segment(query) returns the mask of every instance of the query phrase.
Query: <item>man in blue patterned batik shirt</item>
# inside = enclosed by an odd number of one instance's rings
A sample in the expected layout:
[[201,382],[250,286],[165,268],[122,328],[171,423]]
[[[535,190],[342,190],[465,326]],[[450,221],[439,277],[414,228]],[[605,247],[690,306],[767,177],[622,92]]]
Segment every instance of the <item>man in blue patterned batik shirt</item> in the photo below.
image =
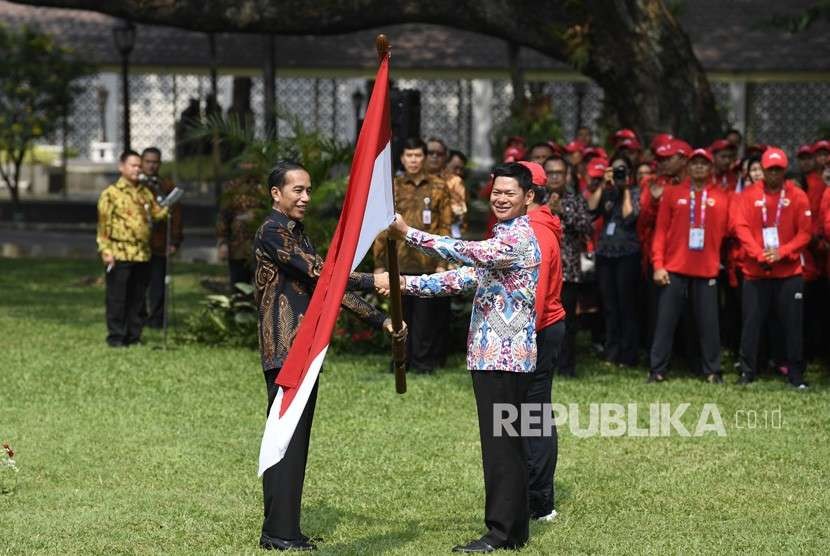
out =
[[[453,270],[427,275],[402,277],[401,287],[403,294],[424,297],[451,295],[475,288],[467,349],[467,366],[471,373],[478,414],[486,499],[485,506],[485,523],[489,531],[479,539],[453,548],[455,552],[490,552],[496,549],[521,547],[527,542],[529,531],[528,476],[526,448],[523,437],[504,430],[495,430],[494,420],[499,404],[508,404],[518,409],[525,401],[537,358],[535,301],[541,255],[539,246],[526,213],[533,196],[530,171],[517,162],[495,167],[490,204],[498,222],[493,229],[493,237],[483,241],[467,241],[434,235],[412,228],[398,214],[389,229],[393,236],[404,239],[407,245],[461,266]],[[375,274],[375,285],[382,293],[388,290],[388,273]]]

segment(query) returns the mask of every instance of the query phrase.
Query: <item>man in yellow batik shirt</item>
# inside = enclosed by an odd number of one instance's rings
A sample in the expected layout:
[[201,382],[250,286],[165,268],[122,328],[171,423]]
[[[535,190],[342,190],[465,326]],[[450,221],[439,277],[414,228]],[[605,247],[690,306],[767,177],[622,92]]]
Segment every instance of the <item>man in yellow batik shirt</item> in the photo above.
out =
[[[395,201],[396,211],[403,215],[413,227],[437,235],[449,235],[453,216],[450,197],[444,180],[437,176],[428,174],[425,167],[426,145],[419,137],[405,140],[401,161],[405,173],[394,180]],[[445,363],[447,344],[447,333],[450,311],[449,298],[420,298],[413,296],[402,296],[403,319],[410,326],[407,341],[407,369],[416,373],[431,373]],[[432,274],[446,269],[445,263],[399,241],[397,247],[399,270],[402,275]],[[386,232],[379,234],[373,246],[375,272],[385,272],[387,263]]]
[[150,243],[153,221],[163,220],[169,211],[159,205],[150,189],[139,183],[139,176],[141,172],[141,156],[133,151],[126,151],[119,158],[119,180],[105,189],[101,194],[98,203],[97,245],[99,254],[106,268],[106,300],[107,344],[112,347],[123,347],[140,342],[143,323],[140,314],[149,277],[151,252]]

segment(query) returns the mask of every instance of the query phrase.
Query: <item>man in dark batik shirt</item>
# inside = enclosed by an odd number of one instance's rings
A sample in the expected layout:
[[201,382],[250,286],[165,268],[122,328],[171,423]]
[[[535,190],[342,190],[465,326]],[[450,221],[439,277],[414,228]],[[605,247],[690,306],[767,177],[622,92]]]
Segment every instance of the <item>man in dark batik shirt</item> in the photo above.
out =
[[[260,351],[268,394],[268,411],[277,395],[276,380],[309,302],[323,265],[304,230],[302,222],[310,200],[311,180],[309,173],[299,164],[282,160],[274,168],[267,179],[273,201],[273,209],[255,235],[253,248],[256,261],[255,282],[255,298],[258,306]],[[261,548],[282,550],[291,549],[312,550],[315,546],[300,530],[301,500],[310,433],[318,388],[316,382],[283,460],[263,473],[263,491],[265,515],[260,542]],[[385,330],[396,339],[405,339],[406,326],[400,335],[393,334],[391,320],[357,295],[346,292],[342,304],[376,328]],[[370,274],[351,273],[347,290],[374,290],[374,277]]]

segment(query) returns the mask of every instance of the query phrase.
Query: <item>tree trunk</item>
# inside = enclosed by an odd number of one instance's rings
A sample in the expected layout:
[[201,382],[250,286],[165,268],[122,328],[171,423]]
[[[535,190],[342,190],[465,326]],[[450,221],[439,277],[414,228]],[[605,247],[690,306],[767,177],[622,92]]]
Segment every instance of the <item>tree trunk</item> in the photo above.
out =
[[[572,64],[602,87],[609,104],[622,124],[634,129],[647,139],[655,132],[670,131],[695,144],[705,144],[723,131],[707,78],[693,52],[690,41],[661,0],[588,0],[573,2],[566,0],[544,3],[503,0],[401,0],[393,2],[381,0],[357,0],[353,2],[308,2],[304,0],[214,0],[208,3],[198,0],[182,0],[175,2],[147,2],[143,0],[113,0],[103,3],[96,0],[14,0],[20,3],[92,10],[145,23],[178,26],[200,31],[251,32],[286,34],[334,34],[412,22],[443,25],[498,37],[521,46],[533,48],[555,59]],[[394,52],[395,36],[391,39]]]

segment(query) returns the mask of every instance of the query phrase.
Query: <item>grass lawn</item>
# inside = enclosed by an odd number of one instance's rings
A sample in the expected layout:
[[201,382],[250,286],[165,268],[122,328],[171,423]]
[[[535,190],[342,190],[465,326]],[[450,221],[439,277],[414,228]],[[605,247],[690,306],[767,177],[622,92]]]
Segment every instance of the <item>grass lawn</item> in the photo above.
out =
[[[84,284],[83,279],[101,272],[94,262],[0,260],[0,437],[17,449],[18,474],[0,473],[0,484],[12,490],[0,495],[0,553],[256,554],[261,519],[261,492],[255,469],[264,418],[265,393],[257,352],[182,344],[164,353],[158,333],[146,332],[147,345],[116,351],[104,346],[103,286]],[[551,524],[533,524],[526,554],[599,553],[826,552],[830,542],[827,525],[830,514],[830,381],[825,370],[810,369],[811,392],[790,391],[779,377],[767,377],[748,388],[737,388],[731,375],[724,386],[707,385],[678,371],[667,385],[644,385],[645,371],[616,370],[593,361],[583,366],[580,379],[555,382],[555,402],[582,404],[581,427],[587,427],[588,403],[638,404],[640,425],[647,423],[650,403],[692,404],[681,421],[693,431],[704,403],[717,404],[727,436],[578,437],[566,423],[560,426],[560,453],[556,482],[558,518]],[[483,492],[478,435],[470,380],[459,357],[451,368],[431,377],[410,376],[408,394],[397,396],[383,355],[367,357],[330,353],[321,384],[305,488],[304,532],[324,537],[321,554],[444,554],[456,543],[472,539],[483,533]],[[219,267],[178,265],[175,283],[178,316],[194,310],[201,296],[199,277],[223,273]]]

